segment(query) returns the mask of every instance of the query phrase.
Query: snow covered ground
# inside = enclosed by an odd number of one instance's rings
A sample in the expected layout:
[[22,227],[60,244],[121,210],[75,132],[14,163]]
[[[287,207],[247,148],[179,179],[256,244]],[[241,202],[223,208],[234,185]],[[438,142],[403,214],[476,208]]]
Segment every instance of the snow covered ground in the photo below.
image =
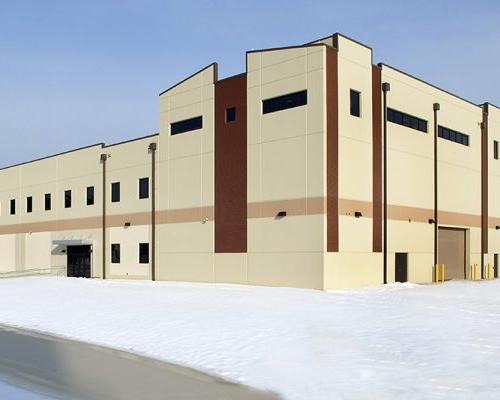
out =
[[199,369],[232,380],[280,393],[287,399],[327,400],[340,399],[498,399],[500,391],[500,281],[456,282],[427,286],[396,284],[350,291],[325,292],[297,289],[185,283],[87,280],[56,277],[32,277],[0,280],[0,323],[34,329],[132,351]]

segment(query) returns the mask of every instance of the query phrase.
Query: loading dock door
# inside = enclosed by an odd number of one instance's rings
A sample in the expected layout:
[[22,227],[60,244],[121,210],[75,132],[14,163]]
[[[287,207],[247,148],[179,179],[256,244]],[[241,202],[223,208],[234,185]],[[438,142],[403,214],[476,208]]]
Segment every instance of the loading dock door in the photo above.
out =
[[440,270],[441,272],[441,265],[445,263],[445,279],[465,279],[465,260],[466,240],[465,229],[447,228],[439,228],[438,236],[439,240],[438,245],[438,259]]
[[67,277],[79,277],[90,278],[91,274],[91,245],[80,245],[76,246],[67,246]]

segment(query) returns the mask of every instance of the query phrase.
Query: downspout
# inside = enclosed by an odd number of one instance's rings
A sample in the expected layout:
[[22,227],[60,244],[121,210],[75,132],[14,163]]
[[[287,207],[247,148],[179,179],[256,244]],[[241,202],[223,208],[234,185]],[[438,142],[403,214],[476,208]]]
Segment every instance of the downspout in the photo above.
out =
[[387,94],[390,90],[390,84],[385,81],[382,85],[383,97],[383,217],[384,215],[383,224],[383,280],[384,284],[387,284],[387,215]]
[[105,270],[106,262],[106,163],[108,156],[107,154],[101,154],[100,159],[102,166],[102,280],[106,279],[106,268]]
[[[440,109],[440,103],[433,103],[434,122],[434,186],[434,267],[437,268],[438,260],[438,200],[438,135],[438,118],[437,116]],[[437,274],[435,272],[434,276]]]
[[155,247],[156,240],[155,239],[155,221],[156,207],[155,203],[156,193],[156,188],[155,181],[156,183],[155,174],[155,155],[157,148],[157,143],[150,143],[149,148],[148,148],[151,153],[152,158],[151,159],[151,230],[152,228],[151,235],[151,277],[152,281],[156,281],[155,256],[156,252]]
[[488,144],[489,140],[488,135],[488,103],[482,105],[481,139],[481,278],[485,279],[486,277],[484,265],[484,256],[488,254],[489,249],[488,242],[488,198],[489,194],[488,181]]

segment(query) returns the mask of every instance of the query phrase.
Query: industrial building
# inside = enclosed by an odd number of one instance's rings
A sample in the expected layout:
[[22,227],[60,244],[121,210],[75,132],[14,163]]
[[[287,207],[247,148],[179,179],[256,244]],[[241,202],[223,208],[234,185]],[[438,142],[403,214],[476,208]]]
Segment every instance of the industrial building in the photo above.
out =
[[471,265],[478,264],[477,279],[497,275],[500,246],[500,200],[500,163],[498,149],[500,138],[500,108],[488,103],[478,105],[388,65],[373,63],[371,48],[338,33],[310,43],[289,47],[247,51],[245,73],[219,80],[215,62],[159,94],[159,134],[111,145],[99,144],[0,169],[0,273],[38,269],[63,272],[69,276],[238,283],[323,289],[343,288],[397,281],[432,282],[435,278],[434,264],[446,264],[446,279],[470,279],[474,273]]

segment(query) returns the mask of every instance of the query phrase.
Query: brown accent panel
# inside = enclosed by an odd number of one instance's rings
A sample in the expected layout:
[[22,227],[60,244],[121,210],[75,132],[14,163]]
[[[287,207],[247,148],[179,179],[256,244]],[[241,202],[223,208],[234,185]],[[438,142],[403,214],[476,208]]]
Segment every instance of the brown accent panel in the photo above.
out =
[[287,216],[294,216],[315,215],[324,214],[326,209],[326,199],[322,197],[308,197],[310,198],[305,198],[285,200],[280,200],[261,202],[248,203],[248,218],[271,218],[276,217],[277,213],[281,211],[286,211]]
[[[248,218],[274,218],[279,211],[286,211],[288,216],[318,215],[326,213],[327,207],[327,198],[319,197],[248,203]],[[23,223],[0,226],[0,235],[5,234],[73,230],[96,229],[100,228],[102,224],[101,216],[89,217],[51,221]],[[167,210],[156,210],[156,219],[158,224],[186,223],[195,222],[201,223],[214,220],[214,207],[210,206]],[[425,223],[433,216],[433,210],[429,209],[398,205],[388,205],[388,220],[407,221]],[[139,212],[137,213],[106,215],[106,228],[123,227],[127,221],[133,226],[142,225],[151,225],[151,212]],[[443,211],[439,211],[439,219],[442,224],[466,227],[481,227],[481,216],[477,215]],[[362,218],[371,218],[372,203],[368,201],[338,198],[338,213],[354,217],[354,211],[362,211]],[[490,217],[490,228],[494,229],[496,225],[500,225],[500,218]]]
[[481,250],[482,254],[488,254],[488,140],[489,142],[488,133],[488,117],[487,108],[483,109],[482,116],[481,143]]
[[[246,74],[241,74],[215,83],[215,253],[247,252],[247,93],[247,83]],[[236,121],[226,122],[226,108],[236,107]]]
[[326,50],[326,123],[327,147],[326,151],[327,201],[327,252],[337,252],[339,248],[339,235],[338,184],[338,54],[337,50],[327,47]]
[[372,203],[366,201],[358,200],[344,199],[340,198],[338,207],[339,211],[339,215],[355,216],[355,212],[361,212],[363,218],[372,218],[372,212],[373,208]]
[[382,102],[381,87],[382,83],[381,68],[377,66],[372,66],[372,186],[373,223],[372,226],[372,244],[373,252],[382,252]]

